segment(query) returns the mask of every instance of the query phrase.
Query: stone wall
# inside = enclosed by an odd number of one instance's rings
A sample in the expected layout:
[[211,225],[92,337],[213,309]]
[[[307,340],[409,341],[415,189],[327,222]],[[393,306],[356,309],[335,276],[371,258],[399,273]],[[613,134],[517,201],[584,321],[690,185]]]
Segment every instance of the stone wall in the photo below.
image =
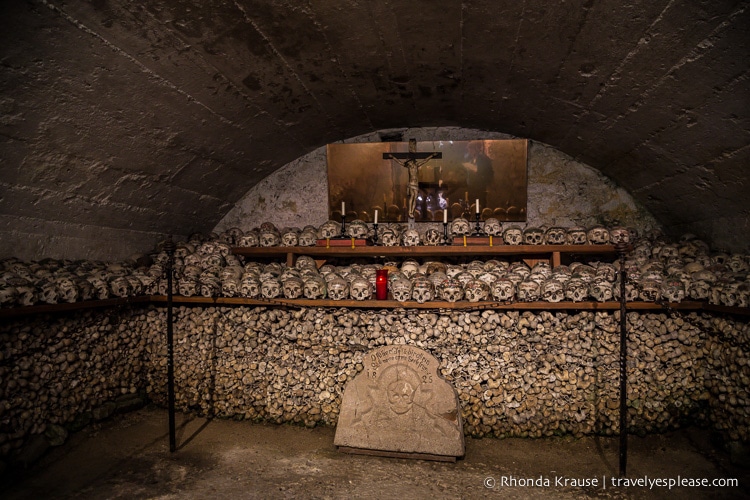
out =
[[[630,195],[600,172],[543,143],[530,141],[528,161],[528,194],[527,223],[532,226],[557,225],[568,227],[579,225],[586,227],[598,224],[609,226],[624,225],[635,228],[641,233],[660,227],[654,218],[634,201]],[[324,146],[291,162],[266,178],[249,191],[217,225],[214,231],[220,232],[232,227],[248,230],[267,220],[279,226],[302,227],[309,224],[318,226],[328,219],[328,196],[326,147]],[[412,138],[422,141],[492,139],[509,139],[514,137],[501,133],[453,127],[399,129],[405,140]],[[381,142],[381,135],[390,131],[381,131],[346,139],[342,143],[360,143]]]
[[[376,310],[326,308],[206,307],[176,307],[175,312],[175,369],[177,409],[213,417],[308,425],[336,425],[344,385],[362,368],[362,357],[369,349],[390,344],[411,344],[430,351],[439,361],[441,374],[459,391],[466,435],[490,437],[608,434],[618,433],[619,403],[619,312]],[[147,306],[134,309],[109,309],[5,322],[0,329],[0,378],[0,460],[17,460],[42,437],[50,444],[89,421],[104,418],[144,393],[157,403],[166,405],[166,309]],[[629,312],[629,420],[632,432],[659,432],[687,424],[712,426],[731,440],[750,440],[750,323],[744,319],[694,313],[665,314]]]

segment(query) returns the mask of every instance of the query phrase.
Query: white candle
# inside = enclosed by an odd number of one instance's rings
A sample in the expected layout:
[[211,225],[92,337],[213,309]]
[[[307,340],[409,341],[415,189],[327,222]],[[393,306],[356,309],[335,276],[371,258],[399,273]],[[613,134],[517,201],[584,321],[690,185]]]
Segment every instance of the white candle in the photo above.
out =
[[374,215],[374,224],[377,224],[378,222],[378,211],[376,208]]
[[480,213],[479,203],[479,199],[476,199],[476,212],[477,214]]
[[444,210],[443,213],[443,223],[446,224],[447,224],[447,210]]
[[341,211],[342,215],[345,215],[345,203],[343,200],[341,203]]

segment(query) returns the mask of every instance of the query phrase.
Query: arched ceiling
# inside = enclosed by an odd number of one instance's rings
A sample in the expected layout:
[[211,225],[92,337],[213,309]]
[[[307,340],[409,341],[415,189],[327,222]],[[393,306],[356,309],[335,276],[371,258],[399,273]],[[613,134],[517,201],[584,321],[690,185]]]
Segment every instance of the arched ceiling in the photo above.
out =
[[456,126],[501,132],[547,143],[607,174],[640,201],[674,235],[692,231],[722,248],[737,249],[749,246],[748,85],[750,11],[748,1],[690,0],[523,0],[519,1],[357,0],[156,0],[145,2],[122,0],[25,0],[3,5],[0,83],[2,186],[0,205],[4,254],[19,238],[49,236],[35,251],[65,252],[96,237],[111,241],[98,252],[142,246],[163,234],[210,230],[243,194],[271,172],[322,145],[379,129],[428,126]]

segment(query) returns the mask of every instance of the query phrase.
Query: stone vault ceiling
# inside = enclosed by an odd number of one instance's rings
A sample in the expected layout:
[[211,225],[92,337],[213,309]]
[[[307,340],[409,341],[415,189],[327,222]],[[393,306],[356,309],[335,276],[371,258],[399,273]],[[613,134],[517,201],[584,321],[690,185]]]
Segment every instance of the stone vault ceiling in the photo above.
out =
[[121,0],[20,0],[3,5],[0,83],[1,137],[0,205],[5,254],[12,240],[56,231],[61,239],[47,242],[47,250],[101,236],[134,248],[163,234],[210,230],[244,193],[275,169],[325,144],[382,128],[455,126],[502,132],[546,143],[606,173],[651,211],[674,236],[691,231],[719,246],[735,250],[750,245],[748,138],[749,2],[709,0],[517,0],[334,0],[156,0],[145,2]]

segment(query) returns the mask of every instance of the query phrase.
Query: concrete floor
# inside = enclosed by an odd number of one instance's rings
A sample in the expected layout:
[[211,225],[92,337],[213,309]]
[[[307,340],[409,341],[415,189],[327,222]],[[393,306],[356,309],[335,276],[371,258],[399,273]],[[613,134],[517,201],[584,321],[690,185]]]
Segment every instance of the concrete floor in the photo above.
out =
[[152,498],[164,499],[241,498],[387,498],[589,498],[750,498],[750,471],[731,464],[727,453],[712,446],[708,433],[694,428],[645,438],[629,437],[628,478],[644,480],[738,479],[739,486],[717,487],[687,487],[612,485],[618,478],[618,438],[558,438],[531,440],[517,439],[467,439],[465,457],[456,464],[341,454],[333,446],[334,429],[263,425],[237,421],[213,420],[177,415],[177,451],[169,454],[167,411],[151,406],[90,427],[70,437],[65,445],[52,450],[29,470],[13,475],[13,484],[0,487],[0,498],[15,499],[66,498],[89,499]]

